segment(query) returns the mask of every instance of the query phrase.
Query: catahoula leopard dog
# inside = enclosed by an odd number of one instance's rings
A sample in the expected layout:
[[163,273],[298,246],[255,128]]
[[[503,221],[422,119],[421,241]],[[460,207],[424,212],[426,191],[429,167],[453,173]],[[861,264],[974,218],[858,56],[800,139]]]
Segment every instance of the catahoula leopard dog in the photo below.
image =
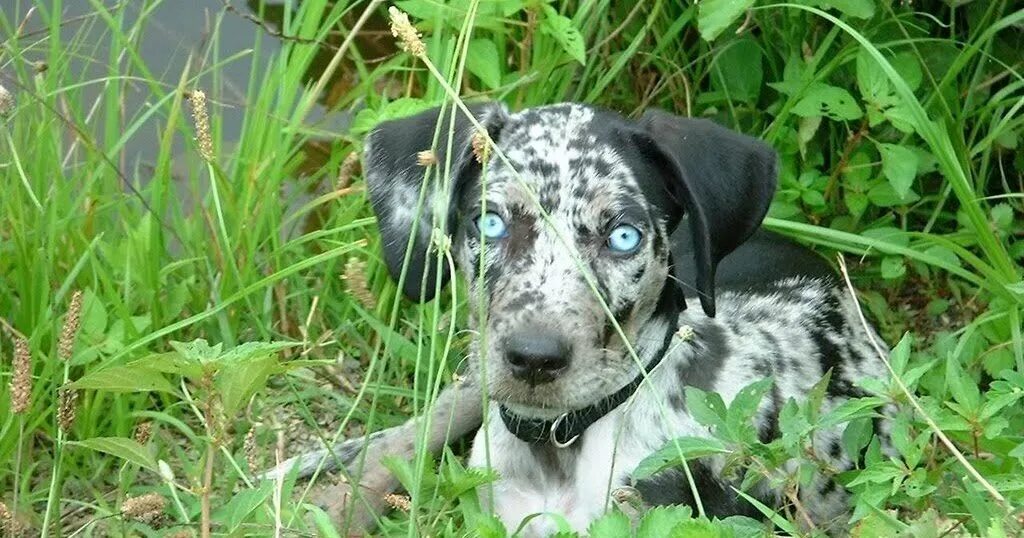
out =
[[[829,373],[825,409],[864,393],[854,382],[886,371],[869,344],[874,331],[859,323],[857,308],[821,257],[760,229],[777,184],[777,154],[766,144],[708,121],[651,110],[636,121],[589,105],[561,104],[510,112],[500,103],[469,106],[469,114],[449,107],[383,123],[367,137],[364,164],[370,201],[378,219],[385,262],[409,299],[428,302],[456,267],[469,287],[469,322],[475,334],[464,379],[445,388],[427,414],[396,427],[291,460],[278,468],[308,474],[321,460],[349,467],[359,487],[344,482],[323,493],[323,505],[340,522],[351,516],[365,523],[384,507],[384,495],[399,485],[380,462],[385,456],[412,457],[421,427],[428,426],[421,449],[432,451],[475,431],[468,464],[494,469],[501,478],[481,492],[484,502],[512,530],[534,513],[558,513],[579,532],[610,508],[609,496],[626,487],[648,505],[701,503],[707,515],[758,514],[736,491],[738,480],[723,472],[723,459],[710,457],[688,462],[690,478],[680,466],[638,481],[631,474],[641,460],[680,436],[711,435],[686,409],[685,386],[719,393],[727,404],[743,386],[767,377],[773,381],[753,420],[763,442],[779,436],[778,415],[785,401],[805,399],[811,387]],[[749,493],[772,506],[793,502],[815,524],[841,528],[849,494],[829,476],[818,475],[794,497],[762,484]],[[812,445],[818,459],[834,470],[851,469],[859,456],[844,451],[839,427],[815,432]],[[530,518],[523,533],[541,536],[556,531],[554,517]],[[885,437],[884,421],[875,421],[878,437]],[[694,296],[702,308],[686,308]]]

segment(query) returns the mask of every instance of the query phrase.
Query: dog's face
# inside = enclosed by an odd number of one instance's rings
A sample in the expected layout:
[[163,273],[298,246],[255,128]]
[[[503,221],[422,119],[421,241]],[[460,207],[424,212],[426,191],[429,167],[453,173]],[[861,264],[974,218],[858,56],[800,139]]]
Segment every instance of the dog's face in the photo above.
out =
[[[719,259],[743,241],[760,223],[774,187],[774,154],[761,144],[707,122],[654,113],[635,123],[607,111],[581,105],[555,105],[509,114],[496,105],[476,106],[473,113],[498,146],[483,167],[471,149],[474,127],[459,112],[452,129],[449,112],[432,111],[407,119],[383,124],[367,141],[367,178],[384,239],[384,256],[397,279],[409,253],[404,288],[410,298],[429,299],[446,272],[438,270],[435,253],[426,254],[435,225],[451,238],[451,256],[470,287],[469,303],[479,336],[473,344],[484,362],[491,398],[522,407],[563,411],[583,407],[621,388],[638,374],[643,347],[663,343],[644,341],[644,329],[657,315],[671,313],[679,292],[670,280],[672,256],[669,234],[686,211],[694,230],[701,304],[713,316],[713,271]],[[449,169],[444,181],[433,180],[417,162],[416,153],[430,148],[436,132],[440,141],[435,147],[436,169]],[[428,202],[419,204],[421,191]]]

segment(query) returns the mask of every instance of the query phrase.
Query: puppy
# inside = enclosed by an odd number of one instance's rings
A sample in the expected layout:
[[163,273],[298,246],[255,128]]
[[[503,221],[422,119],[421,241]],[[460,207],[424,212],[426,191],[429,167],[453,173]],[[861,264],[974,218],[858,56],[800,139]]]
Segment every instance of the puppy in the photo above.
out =
[[[468,464],[496,470],[501,479],[481,491],[483,500],[511,530],[536,513],[559,513],[579,532],[607,510],[612,491],[632,487],[650,504],[701,504],[708,515],[759,514],[733,491],[740,486],[724,475],[722,458],[710,457],[688,462],[694,489],[679,466],[638,481],[631,474],[641,460],[680,436],[711,436],[686,408],[685,386],[719,393],[728,404],[742,387],[768,377],[773,381],[755,416],[756,433],[764,443],[778,436],[778,413],[788,398],[803,400],[814,384],[830,373],[824,409],[861,394],[853,382],[885,371],[857,317],[856,305],[846,298],[826,265],[812,253],[758,230],[776,188],[776,155],[768,145],[710,122],[653,111],[634,121],[592,106],[563,104],[510,112],[498,103],[470,106],[474,122],[459,111],[437,109],[381,124],[366,140],[365,167],[370,199],[378,219],[386,264],[408,298],[428,302],[457,266],[468,286],[469,323],[475,332],[466,379],[446,389],[431,412],[400,427],[335,447],[336,461],[348,466],[360,461],[362,492],[345,484],[327,493],[325,505],[339,521],[354,514],[363,523],[382,508],[383,493],[398,486],[379,462],[384,455],[411,456],[416,432],[427,422],[426,450],[434,450],[477,429]],[[800,506],[815,523],[826,526],[847,512],[847,492],[821,475],[799,493]],[[857,456],[844,453],[838,428],[815,433],[817,456],[835,470],[851,469]],[[557,531],[553,517],[530,518],[524,535],[543,536]],[[326,451],[288,461],[281,470],[298,466],[304,475]],[[760,485],[751,494],[770,504],[783,502],[782,493]],[[482,128],[497,147],[485,148]],[[686,308],[695,297],[701,309]]]

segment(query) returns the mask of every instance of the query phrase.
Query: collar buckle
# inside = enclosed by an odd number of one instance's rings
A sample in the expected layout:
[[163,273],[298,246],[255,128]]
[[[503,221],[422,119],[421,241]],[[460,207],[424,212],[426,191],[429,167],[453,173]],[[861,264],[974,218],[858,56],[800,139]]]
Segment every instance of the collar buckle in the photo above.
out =
[[549,432],[549,440],[551,444],[560,449],[569,447],[577,441],[581,434],[577,434],[568,440],[563,442],[558,439],[558,433],[557,431],[559,427],[568,416],[570,414],[567,412],[556,418],[554,422],[552,422]]

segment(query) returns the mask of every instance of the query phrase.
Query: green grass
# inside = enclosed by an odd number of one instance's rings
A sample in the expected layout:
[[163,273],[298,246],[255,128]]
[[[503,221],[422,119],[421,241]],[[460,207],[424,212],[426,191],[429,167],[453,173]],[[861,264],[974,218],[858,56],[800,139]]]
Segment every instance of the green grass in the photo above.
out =
[[[207,503],[214,534],[271,535],[279,525],[300,536],[331,532],[308,524],[302,485],[286,484],[278,506],[272,486],[255,483],[246,460],[273,465],[279,430],[298,446],[295,431],[326,439],[396,425],[428,404],[463,357],[465,293],[420,307],[401,301],[380,260],[378,237],[358,173],[349,188],[335,184],[344,161],[374,123],[441,103],[447,94],[422,63],[368,38],[347,39],[369,3],[315,0],[260,10],[250,31],[283,33],[282,49],[268,53],[254,34],[252,50],[226,53],[219,44],[220,23],[238,12],[213,12],[211,38],[191,56],[186,72],[170,73],[139,55],[155,2],[93,3],[95,12],[63,31],[60,0],[16,3],[0,14],[0,83],[16,100],[0,123],[0,456],[0,500],[32,534],[155,535],[201,532]],[[676,2],[400,1],[423,32],[431,61],[464,98],[498,98],[517,108],[570,100],[596,103],[634,115],[651,106],[706,117],[770,141],[781,153],[780,188],[766,226],[829,253],[843,252],[865,308],[895,349],[892,364],[925,413],[916,412],[893,380],[872,388],[902,409],[894,421],[900,457],[839,478],[855,492],[855,524],[863,536],[956,534],[994,536],[1019,534],[1024,487],[1024,338],[1022,334],[1024,235],[1024,76],[1024,12],[1008,1],[887,3],[871,0],[791,3],[702,1],[698,7]],[[462,467],[459,450],[403,468],[413,510],[387,515],[382,530],[397,535],[503,535],[480,509],[471,488],[488,477]],[[803,405],[792,413],[793,434],[772,447],[735,439],[726,444],[735,462],[751,467],[801,453],[800,416],[810,427],[835,418]],[[245,119],[238,138],[228,139],[220,116],[233,101],[224,88],[222,68],[245,57],[254,60],[242,107]],[[32,353],[32,391],[28,410],[13,414],[9,395],[14,341],[24,337]],[[209,95],[213,158],[200,157],[187,94],[199,89]],[[148,524],[120,516],[124,499],[152,492],[167,500],[160,521]],[[334,108],[355,112],[350,132],[333,132],[311,120],[310,110],[327,94]],[[59,336],[75,291],[82,291],[81,327],[69,362],[59,358]],[[58,389],[69,382],[79,390],[74,425],[64,433],[57,427]],[[673,511],[665,521],[714,534],[749,523],[709,523]],[[158,135],[143,165],[129,161],[127,144],[146,133]],[[972,477],[930,429],[927,415],[983,478]],[[794,512],[771,516],[779,532],[806,534]],[[612,537],[621,522],[612,514],[591,534]],[[843,420],[853,440],[867,416],[853,412]],[[147,105],[134,111],[123,106],[129,92],[145,92]],[[128,443],[141,423],[153,424],[145,445]],[[374,3],[368,27],[379,28],[387,5]],[[760,478],[792,483],[799,478],[765,470]],[[101,76],[84,75],[84,60],[106,68]],[[244,344],[249,342],[288,342],[287,348]],[[110,52],[98,54],[97,32]]]

